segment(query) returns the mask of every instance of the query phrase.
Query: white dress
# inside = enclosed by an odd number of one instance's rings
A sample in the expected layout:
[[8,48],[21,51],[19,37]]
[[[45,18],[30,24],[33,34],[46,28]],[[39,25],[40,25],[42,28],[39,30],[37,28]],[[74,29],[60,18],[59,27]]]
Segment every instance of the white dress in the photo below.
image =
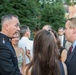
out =
[[23,62],[23,57],[21,53],[17,58],[18,60],[18,66],[21,72],[21,70]]

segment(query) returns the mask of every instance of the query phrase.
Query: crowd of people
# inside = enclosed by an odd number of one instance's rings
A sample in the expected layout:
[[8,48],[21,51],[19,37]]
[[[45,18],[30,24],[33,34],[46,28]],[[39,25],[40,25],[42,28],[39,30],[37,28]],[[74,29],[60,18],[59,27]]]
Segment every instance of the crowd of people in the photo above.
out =
[[42,29],[36,32],[35,36],[34,34],[34,39],[32,40],[29,39],[31,35],[31,31],[29,27],[26,25],[24,25],[20,27],[20,24],[18,16],[13,14],[8,14],[1,17],[1,25],[0,40],[0,75],[75,75],[76,71],[76,67],[75,69],[76,63],[76,59],[75,61],[76,53],[76,18],[74,17],[67,20],[65,24],[65,30],[63,27],[59,27],[58,32],[57,32],[53,29],[51,25],[44,25]]

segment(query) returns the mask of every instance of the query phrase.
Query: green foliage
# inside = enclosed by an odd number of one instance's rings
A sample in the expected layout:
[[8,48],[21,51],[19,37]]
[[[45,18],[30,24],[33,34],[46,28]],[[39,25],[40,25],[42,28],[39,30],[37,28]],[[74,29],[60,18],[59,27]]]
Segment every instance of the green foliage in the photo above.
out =
[[62,0],[56,0],[56,2],[62,3]]
[[15,14],[17,14],[19,17],[21,25],[25,25],[26,23],[32,30],[34,28],[37,23],[36,21],[38,21],[37,18],[37,17],[39,13],[37,5],[35,1],[35,0],[30,1],[32,0],[1,0],[0,3],[0,10],[1,14],[0,12],[0,17],[3,15],[10,13]]
[[72,0],[72,3],[70,0],[66,0],[66,4],[71,5],[72,5],[76,4],[76,0],[74,3],[74,0]]
[[64,27],[65,21],[64,15],[65,11],[63,5],[59,3],[56,3],[52,4],[46,5],[42,11],[41,18],[41,23],[43,27],[44,25],[49,24],[56,30],[59,28],[57,27],[62,27],[60,26]]
[[40,29],[46,24],[51,24],[56,31],[59,26],[64,26],[65,19],[64,16],[64,12],[65,14],[63,6],[61,3],[61,0],[57,0],[57,1],[51,4],[49,3],[50,4],[46,4],[44,0],[43,0],[44,2],[45,3],[41,4],[40,5],[39,0],[0,0],[0,17],[6,14],[10,13],[15,14],[19,16],[19,18],[21,25],[25,25],[25,24],[29,26],[31,30],[39,29],[40,27]]

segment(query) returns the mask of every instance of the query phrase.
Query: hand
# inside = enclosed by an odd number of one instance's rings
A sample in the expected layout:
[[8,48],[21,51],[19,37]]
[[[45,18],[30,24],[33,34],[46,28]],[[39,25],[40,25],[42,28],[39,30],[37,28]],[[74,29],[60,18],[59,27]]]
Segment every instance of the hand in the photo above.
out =
[[26,54],[30,60],[31,57],[30,50],[28,48],[26,51]]

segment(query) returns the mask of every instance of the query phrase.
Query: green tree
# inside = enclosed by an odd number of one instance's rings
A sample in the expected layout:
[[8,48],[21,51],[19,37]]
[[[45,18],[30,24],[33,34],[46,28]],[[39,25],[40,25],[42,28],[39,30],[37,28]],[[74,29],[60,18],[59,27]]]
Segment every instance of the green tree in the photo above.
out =
[[0,3],[0,10],[1,14],[0,12],[0,17],[3,15],[10,13],[15,14],[17,14],[19,17],[21,25],[27,24],[25,25],[28,25],[32,30],[35,26],[36,24],[37,26],[38,21],[39,21],[37,17],[38,17],[39,13],[38,5],[36,1],[34,0],[1,0]]
[[46,5],[43,9],[41,13],[41,25],[43,26],[47,24],[48,24],[52,25],[53,29],[57,30],[59,26],[60,27],[64,27],[65,22],[65,18],[64,17],[65,11],[63,6],[64,5],[58,2],[56,3],[50,4],[46,4]]
[[76,4],[76,0],[71,0],[73,1],[70,0],[66,0],[66,4],[71,5],[72,5]]
[[44,2],[42,5],[39,1],[40,0],[0,0],[0,17],[4,15],[9,13],[16,14],[19,16],[20,21],[21,25],[24,25],[25,24],[29,26],[31,30],[34,30],[35,28],[38,29],[40,28],[41,29],[43,25],[47,24],[51,24],[53,27],[53,28],[57,30],[58,27],[60,26],[64,26],[64,20],[65,22],[64,13],[65,13],[64,10],[62,3],[58,1],[60,1],[62,0],[57,0],[57,2],[51,3],[53,4],[49,3],[45,3],[45,1],[46,0],[43,0]]

